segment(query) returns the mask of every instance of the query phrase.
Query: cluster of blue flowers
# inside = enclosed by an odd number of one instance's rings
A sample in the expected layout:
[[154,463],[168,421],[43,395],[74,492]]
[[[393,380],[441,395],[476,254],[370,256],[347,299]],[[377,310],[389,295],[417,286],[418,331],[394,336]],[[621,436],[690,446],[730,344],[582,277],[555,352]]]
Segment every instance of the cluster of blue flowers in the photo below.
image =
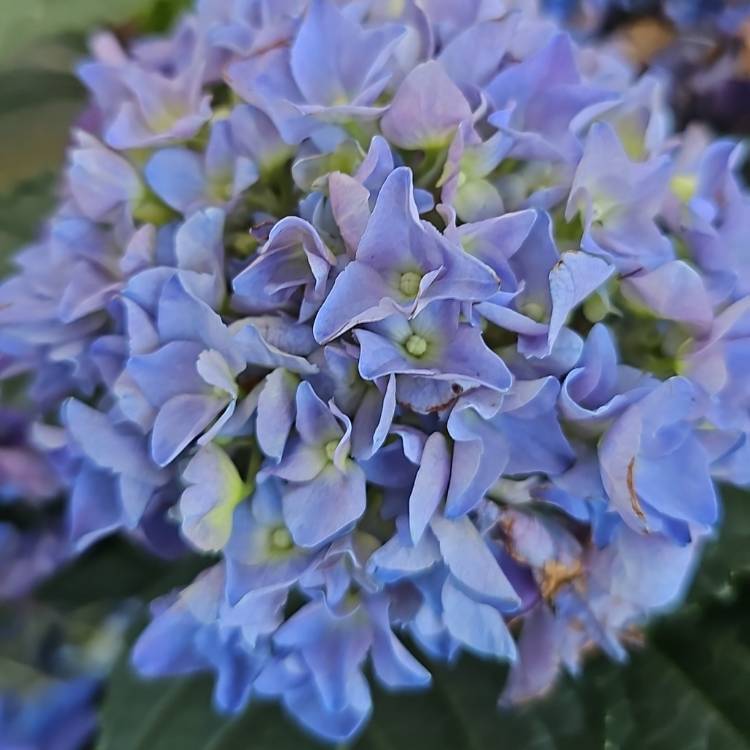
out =
[[662,18],[682,28],[715,27],[713,28],[728,27],[748,15],[747,0],[541,0],[543,8],[562,22],[590,29],[600,27],[617,14],[633,16],[649,15]]
[[750,131],[750,108],[748,104],[750,89],[750,2],[746,0],[543,0],[543,6],[576,35],[596,39],[601,43],[623,48],[628,56],[647,66],[669,83],[671,105],[679,123],[704,122],[720,131],[744,134]]
[[750,197],[734,173],[742,155],[731,141],[712,141],[700,130],[674,134],[661,83],[599,48],[579,45],[527,2],[497,0],[202,0],[169,37],[141,40],[125,51],[111,34],[98,36],[80,74],[93,98],[75,133],[58,207],[39,242],[18,255],[19,271],[0,287],[0,362],[5,377],[27,377],[35,453],[65,489],[68,539],[78,552],[111,533],[126,533],[160,555],[178,555],[185,547],[207,554],[210,565],[189,587],[154,603],[152,620],[134,647],[133,664],[145,676],[216,672],[216,706],[233,713],[255,698],[277,698],[298,721],[321,737],[342,742],[363,727],[373,707],[365,669],[390,690],[428,687],[431,675],[400,637],[433,659],[451,661],[464,650],[511,664],[503,705],[543,694],[563,668],[575,674],[592,646],[620,660],[649,617],[679,602],[720,515],[715,481],[750,484]]

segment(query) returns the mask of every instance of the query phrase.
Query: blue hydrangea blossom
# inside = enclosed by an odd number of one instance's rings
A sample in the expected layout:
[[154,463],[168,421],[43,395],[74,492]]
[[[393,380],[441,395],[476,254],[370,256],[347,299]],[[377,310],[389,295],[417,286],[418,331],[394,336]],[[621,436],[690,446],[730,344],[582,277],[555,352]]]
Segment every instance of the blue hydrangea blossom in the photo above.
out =
[[[68,522],[59,547],[40,539],[11,541],[12,558],[38,557],[41,571],[111,533],[124,533],[159,555],[207,554],[211,564],[191,585],[154,603],[152,620],[133,649],[133,664],[145,677],[213,671],[216,707],[234,713],[256,698],[276,698],[305,728],[328,741],[344,742],[362,730],[373,708],[367,673],[391,690],[427,688],[431,673],[419,656],[452,662],[463,650],[511,664],[502,704],[514,704],[547,692],[562,668],[576,674],[592,645],[623,661],[629,634],[682,599],[703,546],[721,517],[718,481],[748,485],[750,324],[746,242],[750,197],[736,174],[742,158],[734,144],[675,133],[659,81],[635,77],[613,53],[578,44],[529,4],[432,0],[421,3],[202,0],[168,38],[123,49],[110,36],[97,37],[79,74],[92,93],[91,109],[73,138],[59,206],[37,242],[18,256],[18,271],[0,286],[0,364],[5,377],[25,376],[35,424],[22,460],[46,467],[43,475],[17,471],[9,480],[31,496],[64,489]],[[0,450],[0,472],[12,447],[10,438]]]

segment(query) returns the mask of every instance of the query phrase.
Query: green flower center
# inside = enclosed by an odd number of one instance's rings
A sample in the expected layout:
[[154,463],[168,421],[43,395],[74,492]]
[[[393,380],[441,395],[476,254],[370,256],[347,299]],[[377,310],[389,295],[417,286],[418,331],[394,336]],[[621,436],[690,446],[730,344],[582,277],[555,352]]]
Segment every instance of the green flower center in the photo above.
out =
[[543,321],[545,317],[545,309],[541,304],[534,302],[528,302],[521,306],[522,313],[531,319],[537,322]]
[[427,340],[416,334],[412,334],[407,340],[404,345],[407,352],[411,355],[418,358],[422,356],[426,353],[428,347]]
[[402,274],[399,281],[399,291],[407,297],[414,297],[417,295],[422,277],[419,273],[409,271]]
[[293,541],[289,532],[285,527],[278,527],[271,532],[270,537],[270,544],[275,551],[286,551],[292,548],[293,544]]
[[147,191],[145,191],[133,207],[133,216],[136,220],[144,223],[148,223],[158,226],[164,225],[174,218],[174,212],[155,195]]
[[326,443],[325,447],[325,451],[327,458],[331,461],[333,461],[335,454],[339,444],[337,440],[333,440]]
[[697,178],[692,175],[675,175],[672,179],[670,185],[672,192],[683,202],[688,203],[693,197],[697,189]]
[[219,202],[229,201],[232,197],[233,187],[233,179],[231,174],[218,174],[209,182],[209,191],[211,196]]

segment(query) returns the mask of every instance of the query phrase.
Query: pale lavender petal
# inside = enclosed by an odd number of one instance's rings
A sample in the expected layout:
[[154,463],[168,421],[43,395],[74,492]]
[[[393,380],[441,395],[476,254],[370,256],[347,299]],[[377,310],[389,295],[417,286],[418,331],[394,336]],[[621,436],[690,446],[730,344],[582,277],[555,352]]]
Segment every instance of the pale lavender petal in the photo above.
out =
[[442,592],[443,616],[446,626],[453,637],[460,641],[469,649],[480,655],[513,661],[516,657],[516,647],[512,636],[499,611],[488,604],[477,602],[465,594],[448,579],[444,585]]
[[154,424],[151,441],[151,454],[158,466],[165,466],[172,462],[183,450],[211,424],[227,404],[227,399],[208,395],[186,394],[176,396],[167,401],[159,411]]
[[146,164],[144,172],[147,182],[156,195],[168,205],[177,210],[186,213],[203,202],[206,196],[206,181],[200,157],[195,152],[184,149],[173,148],[157,151]]
[[487,601],[511,610],[520,605],[520,599],[497,562],[486,543],[470,519],[466,517],[450,520],[435,515],[431,522],[431,527],[439,541],[440,549],[446,564],[457,581],[464,587]]
[[309,382],[303,381],[298,387],[296,395],[296,428],[303,441],[310,445],[323,445],[328,441],[340,439],[343,431],[331,411],[315,392]]
[[607,280],[615,271],[614,267],[600,258],[575,251],[564,253],[550,272],[549,281],[552,300],[552,311],[549,324],[548,345],[549,353],[561,329],[572,311]]
[[280,368],[275,370],[267,376],[258,400],[256,424],[256,433],[259,446],[267,456],[279,460],[283,454],[289,433],[293,425],[296,412],[295,402],[298,380],[295,376],[286,370]]
[[283,498],[283,507],[284,519],[297,545],[309,548],[321,545],[354,524],[365,511],[366,503],[365,478],[361,469],[352,462],[344,474],[331,464],[314,479],[302,485],[290,485],[285,491]]
[[445,145],[452,136],[454,131],[462,121],[471,119],[471,109],[464,95],[448,76],[440,62],[432,60],[417,66],[410,72],[397,91],[389,109],[381,121],[382,132],[391,143],[406,149],[429,149]]
[[451,457],[447,442],[442,433],[435,432],[428,437],[424,447],[419,468],[409,500],[409,524],[412,541],[417,544],[428,526],[447,490],[450,474]]
[[630,276],[622,281],[622,290],[627,296],[646,306],[660,317],[686,324],[696,331],[699,335],[704,335],[710,330],[713,319],[712,305],[703,280],[699,273],[684,261],[677,260],[666,263],[651,271],[646,271]]

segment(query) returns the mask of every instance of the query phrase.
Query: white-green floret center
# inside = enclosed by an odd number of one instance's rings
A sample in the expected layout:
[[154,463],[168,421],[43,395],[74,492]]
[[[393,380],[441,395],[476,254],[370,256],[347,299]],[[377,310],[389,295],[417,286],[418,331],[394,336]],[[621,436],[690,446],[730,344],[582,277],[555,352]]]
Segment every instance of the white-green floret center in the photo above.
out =
[[331,461],[333,461],[338,445],[338,441],[334,440],[327,442],[325,446],[325,451],[327,458]]
[[271,532],[270,539],[271,546],[278,551],[287,551],[294,545],[289,531],[283,527],[278,527]]
[[407,297],[413,298],[417,295],[422,277],[419,273],[412,271],[407,271],[401,275],[399,282],[399,291]]
[[411,355],[418,358],[422,356],[426,353],[428,346],[427,341],[422,337],[416,334],[412,334],[405,343],[405,350]]

